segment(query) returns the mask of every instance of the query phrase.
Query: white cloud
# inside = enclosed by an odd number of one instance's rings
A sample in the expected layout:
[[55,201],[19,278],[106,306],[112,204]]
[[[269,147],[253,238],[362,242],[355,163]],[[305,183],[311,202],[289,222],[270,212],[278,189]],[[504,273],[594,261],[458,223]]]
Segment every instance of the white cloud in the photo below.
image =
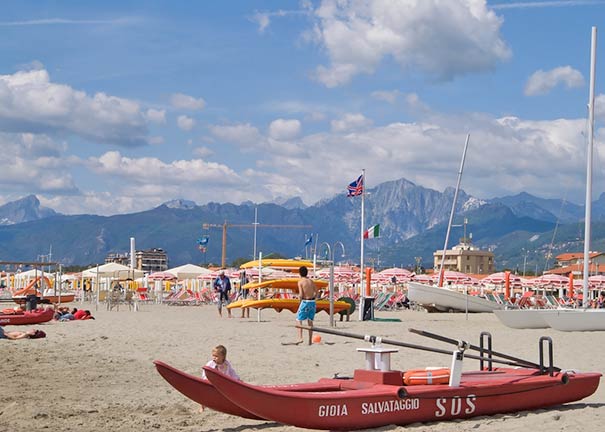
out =
[[359,113],[348,113],[344,115],[339,119],[331,121],[332,131],[339,133],[352,131],[362,129],[371,126],[372,121]]
[[401,93],[397,90],[394,90],[390,91],[375,91],[370,94],[373,98],[387,102],[393,105],[396,101],[401,95]]
[[539,1],[510,2],[506,3],[494,4],[489,5],[494,9],[515,9],[538,8],[569,7],[582,6],[586,5],[591,6],[600,4],[603,1],[598,0],[541,0]]
[[258,24],[258,29],[259,33],[264,33],[264,32],[269,25],[270,23],[270,17],[268,13],[258,12],[252,17],[251,16],[251,21],[252,21]]
[[560,84],[570,88],[580,87],[584,85],[584,79],[582,73],[569,66],[561,66],[548,71],[539,70],[533,73],[529,78],[525,86],[524,95],[531,96],[545,94],[549,92],[554,88]]
[[177,118],[177,124],[179,128],[185,131],[190,131],[195,125],[195,120],[185,115],[182,115]]
[[88,158],[88,165],[97,173],[114,177],[126,178],[133,182],[150,185],[156,184],[182,184],[184,177],[188,183],[196,183],[209,181],[224,184],[238,185],[241,181],[237,173],[225,165],[196,159],[190,160],[178,160],[168,163],[153,157],[132,158],[126,157],[115,151],[110,151],[97,158]]
[[[251,22],[257,23],[258,27],[258,32],[262,34],[269,27],[272,18],[279,17],[295,16],[300,15],[304,15],[309,14],[307,10],[278,10],[271,12],[256,12],[253,16],[249,18]],[[304,2],[303,7],[305,6],[306,2]],[[308,7],[304,8],[308,9]]]
[[213,150],[207,147],[203,146],[199,147],[196,147],[193,151],[194,156],[196,156],[202,158],[208,158],[206,157],[211,156],[215,153],[214,152]]
[[159,124],[165,124],[166,122],[166,111],[164,110],[148,109],[146,113],[146,118],[147,116],[148,121]]
[[33,70],[25,72],[18,72],[12,75],[0,75],[0,129],[9,132],[60,134],[76,135],[84,139],[104,143],[126,146],[146,145],[147,125],[138,103],[125,99],[98,93],[91,97],[66,85],[51,83],[48,73],[44,70]]
[[213,136],[223,141],[235,144],[242,147],[253,147],[264,139],[256,127],[255,127],[246,122],[246,124],[224,125],[213,125],[209,127],[209,129]]
[[289,140],[294,138],[300,134],[301,130],[301,124],[299,120],[293,119],[279,119],[272,121],[269,127],[269,136],[274,139],[279,140]]
[[37,135],[29,133],[17,134],[0,133],[0,164],[1,168],[0,187],[4,193],[12,193],[20,195],[35,193],[45,193],[72,194],[78,192],[70,171],[73,164],[64,158],[64,154],[68,146],[63,142],[56,142],[46,135]]
[[171,96],[171,103],[174,107],[178,109],[193,110],[202,110],[205,106],[205,101],[201,98],[197,99],[191,96],[180,93],[176,93]]
[[494,69],[497,63],[507,60],[512,54],[498,33],[503,20],[487,7],[483,0],[450,0],[446,2],[435,0],[411,0],[403,3],[386,0],[348,1],[324,0],[315,11],[315,26],[307,34],[307,39],[312,40],[324,47],[330,60],[330,66],[320,65],[316,71],[316,78],[328,87],[334,87],[348,83],[356,75],[373,73],[385,57],[392,57],[405,70],[424,72],[440,80],[450,80],[457,76]]
[[160,136],[153,136],[149,138],[148,142],[152,145],[160,145],[164,143],[165,141],[164,137]]

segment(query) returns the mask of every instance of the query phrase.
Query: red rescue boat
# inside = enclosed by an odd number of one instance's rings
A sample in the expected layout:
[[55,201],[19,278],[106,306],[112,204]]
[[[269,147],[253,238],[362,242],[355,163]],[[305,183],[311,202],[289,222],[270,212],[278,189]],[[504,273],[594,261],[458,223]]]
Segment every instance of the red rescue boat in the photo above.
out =
[[39,309],[32,311],[18,312],[4,313],[0,314],[0,325],[4,326],[7,325],[24,325],[44,323],[52,320],[55,311],[51,308],[47,308],[45,309]]
[[[491,337],[486,331],[481,333],[481,347],[424,331],[409,329],[415,333],[458,346],[453,351],[333,330],[313,327],[315,331],[360,339],[373,342],[370,348],[357,348],[366,355],[366,368],[355,371],[352,379],[326,378],[311,383],[271,386],[259,386],[236,380],[213,369],[204,368],[208,381],[187,374],[158,361],[155,362],[157,369],[170,384],[190,399],[216,410],[243,417],[269,420],[304,428],[330,430],[349,430],[467,418],[486,415],[544,408],[580,400],[593,394],[598,388],[601,374],[594,372],[563,371],[553,365],[552,340],[547,337],[540,338],[540,360],[538,364],[492,350]],[[431,368],[406,372],[390,370],[390,355],[398,349],[387,348],[382,344],[393,345],[450,355],[453,362],[448,370]],[[462,362],[465,357],[481,360],[479,370],[470,372],[462,372]],[[544,342],[548,342],[549,366],[544,365]],[[501,363],[518,367],[494,368],[492,363]],[[464,354],[468,349],[479,351],[480,355]],[[449,376],[449,382],[443,383],[442,375]],[[483,348],[486,336],[489,348]],[[410,380],[419,377],[423,380]]]
[[596,391],[601,373],[573,373],[556,372],[553,376],[541,374],[538,370],[525,368],[516,369],[508,368],[463,373],[460,386],[436,385],[403,386],[401,372],[357,370],[352,380],[338,382],[342,388],[338,390],[303,392],[289,392],[274,388],[253,385],[234,380],[212,369],[205,368],[209,380],[227,399],[262,418],[302,428],[330,430],[347,430],[371,428],[389,425],[404,425],[416,422],[430,422],[543,408],[583,399]]

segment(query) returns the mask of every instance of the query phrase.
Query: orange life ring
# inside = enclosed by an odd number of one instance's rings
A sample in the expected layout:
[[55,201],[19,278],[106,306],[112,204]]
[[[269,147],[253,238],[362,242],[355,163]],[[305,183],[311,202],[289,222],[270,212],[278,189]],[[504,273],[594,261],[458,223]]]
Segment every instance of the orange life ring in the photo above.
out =
[[12,315],[23,314],[23,311],[20,309],[6,308],[2,310],[2,314],[7,315]]
[[424,369],[413,369],[403,372],[403,379],[404,385],[421,385],[444,384],[448,384],[450,377],[450,368],[428,368]]

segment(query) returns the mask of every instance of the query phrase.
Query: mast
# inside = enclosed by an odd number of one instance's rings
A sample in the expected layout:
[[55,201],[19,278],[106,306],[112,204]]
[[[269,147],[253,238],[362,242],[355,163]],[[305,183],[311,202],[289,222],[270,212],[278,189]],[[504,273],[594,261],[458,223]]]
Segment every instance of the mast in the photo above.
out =
[[362,182],[361,207],[360,246],[360,292],[359,292],[361,300],[360,303],[360,312],[359,319],[362,320],[363,318],[363,304],[365,296],[364,283],[364,236],[365,214],[365,202],[366,186],[365,169],[362,169]]
[[470,133],[467,134],[459,170],[457,182],[454,196],[449,219],[447,228],[445,241],[442,253],[442,257],[440,266],[438,282],[438,287],[443,287],[444,266],[449,238],[454,215],[456,206],[457,198],[461,181],[465,160],[467,150],[470,137]]
[[587,308],[589,303],[588,294],[588,285],[591,238],[591,217],[592,195],[592,168],[593,150],[594,128],[594,101],[595,83],[596,61],[596,45],[597,29],[594,25],[592,28],[591,49],[590,83],[588,107],[589,111],[588,116],[588,138],[587,161],[586,191],[585,206],[585,222],[583,276],[583,307]]

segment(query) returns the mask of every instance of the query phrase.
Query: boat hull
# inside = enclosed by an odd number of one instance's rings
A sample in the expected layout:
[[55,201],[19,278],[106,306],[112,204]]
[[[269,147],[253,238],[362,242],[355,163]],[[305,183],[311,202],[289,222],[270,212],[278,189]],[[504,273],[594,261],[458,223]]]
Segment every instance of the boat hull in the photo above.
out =
[[211,383],[229,400],[262,418],[302,428],[329,430],[349,430],[415,423],[468,418],[477,416],[536,409],[578,400],[587,397],[596,391],[601,374],[591,373],[570,375],[555,372],[554,376],[541,375],[534,369],[499,369],[495,371],[481,371],[465,373],[460,386],[434,385],[405,386],[357,380],[357,374],[367,376],[369,372],[382,374],[378,371],[356,371],[356,377],[349,382],[343,382],[339,391],[309,392],[289,392],[274,388],[256,386],[235,380],[214,370],[205,368],[206,373]]
[[540,329],[549,328],[549,324],[545,321],[544,316],[545,311],[537,309],[503,309],[493,311],[502,324],[508,327],[518,329]]
[[22,313],[10,314],[0,314],[0,325],[4,326],[7,325],[27,325],[43,323],[52,320],[54,313],[53,308],[49,308],[39,311],[27,311]]
[[[46,304],[50,304],[69,303],[75,301],[75,294],[71,294],[62,294],[61,296],[57,295],[38,295],[39,298],[38,303]],[[23,295],[16,295],[12,297],[14,302],[21,305],[25,304],[27,300],[27,296]]]
[[158,372],[171,386],[190,399],[200,404],[213,410],[241,417],[253,419],[261,419],[261,418],[240,407],[232,402],[217,391],[213,385],[207,380],[188,374],[173,367],[163,362],[155,360],[154,363]]
[[[232,415],[253,419],[263,419],[234,403],[219,392],[216,389],[209,381],[204,379],[179,370],[157,359],[154,363],[158,372],[171,386],[190,399],[210,409]],[[268,387],[290,392],[313,391],[318,391],[339,390],[339,384],[343,380],[321,380],[317,382],[274,386]]]
[[[261,309],[270,308],[280,312],[283,310],[288,310],[292,312],[297,312],[301,301],[297,299],[264,299],[258,300],[248,299],[231,303],[226,307],[230,309],[237,308],[250,308]],[[330,306],[330,302],[327,300],[316,300],[316,312],[325,311],[329,314]],[[348,303],[343,301],[334,301],[334,312],[336,313],[347,310],[352,306]]]
[[[299,278],[284,278],[282,279],[271,279],[265,280],[261,282],[250,282],[240,287],[245,290],[262,289],[266,288],[287,290],[298,291],[298,286]],[[320,289],[326,288],[328,285],[328,281],[323,280],[319,279],[314,279],[313,281],[317,288]]]
[[472,295],[468,295],[445,288],[441,288],[415,282],[408,282],[408,298],[418,304],[429,307],[434,307],[441,311],[464,311],[468,309],[469,312],[490,312],[504,308],[498,303]]
[[561,331],[605,331],[605,309],[560,309],[554,310],[544,311],[543,318],[548,325],[552,328]]

